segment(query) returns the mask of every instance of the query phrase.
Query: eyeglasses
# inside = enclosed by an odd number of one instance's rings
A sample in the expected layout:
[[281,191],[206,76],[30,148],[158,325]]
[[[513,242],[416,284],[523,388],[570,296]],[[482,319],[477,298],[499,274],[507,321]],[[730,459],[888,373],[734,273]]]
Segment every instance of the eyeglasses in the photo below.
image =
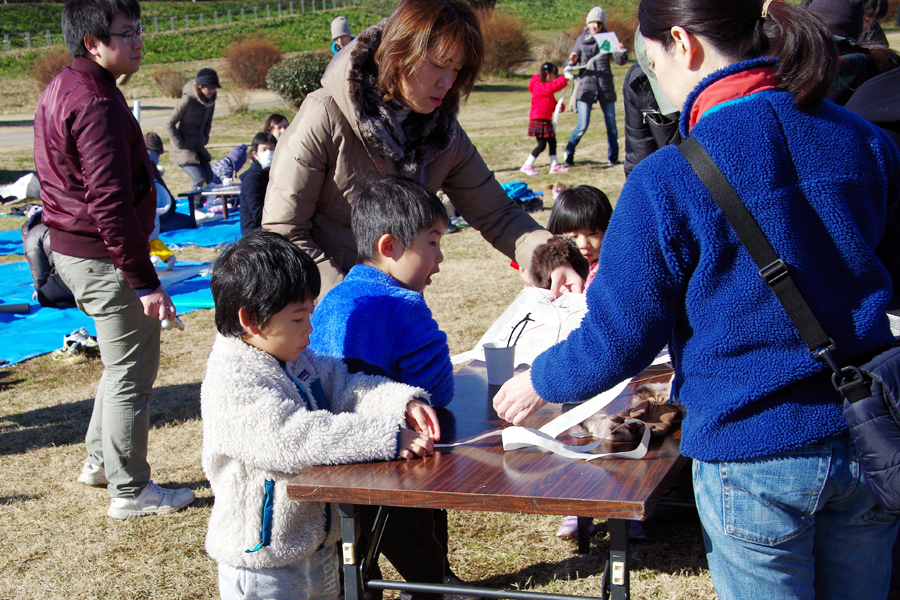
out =
[[106,32],[109,35],[116,36],[124,38],[125,42],[129,44],[133,42],[136,37],[142,39],[143,39],[145,32],[145,27],[140,26],[135,30],[128,30],[123,33]]

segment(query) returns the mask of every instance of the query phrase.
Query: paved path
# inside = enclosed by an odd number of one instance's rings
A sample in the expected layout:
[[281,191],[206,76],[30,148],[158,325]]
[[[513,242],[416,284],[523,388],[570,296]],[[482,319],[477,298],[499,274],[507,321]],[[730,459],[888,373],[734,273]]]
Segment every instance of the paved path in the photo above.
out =
[[[20,150],[24,147],[33,148],[34,139],[33,124],[33,113],[27,114],[0,116],[0,151]],[[141,123],[144,128],[152,128],[166,123],[177,100],[168,98],[153,98],[141,101]],[[266,90],[251,92],[251,100],[248,107],[252,110],[261,110],[269,108],[285,110],[284,103],[276,93]],[[219,99],[216,106],[216,117],[227,115],[229,111],[228,102]]]

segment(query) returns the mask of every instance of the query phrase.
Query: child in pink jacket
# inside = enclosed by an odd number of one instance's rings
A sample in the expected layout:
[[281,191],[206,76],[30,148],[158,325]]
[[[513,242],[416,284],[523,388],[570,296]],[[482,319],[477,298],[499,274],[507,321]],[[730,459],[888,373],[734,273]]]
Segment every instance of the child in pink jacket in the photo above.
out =
[[531,78],[529,87],[532,97],[528,135],[537,138],[538,143],[521,168],[522,173],[535,176],[536,172],[533,166],[536,159],[548,144],[551,164],[550,174],[568,172],[566,167],[557,161],[555,131],[552,119],[557,102],[554,94],[565,89],[568,83],[566,77],[558,76],[558,68],[552,63],[547,62],[540,66],[540,71]]

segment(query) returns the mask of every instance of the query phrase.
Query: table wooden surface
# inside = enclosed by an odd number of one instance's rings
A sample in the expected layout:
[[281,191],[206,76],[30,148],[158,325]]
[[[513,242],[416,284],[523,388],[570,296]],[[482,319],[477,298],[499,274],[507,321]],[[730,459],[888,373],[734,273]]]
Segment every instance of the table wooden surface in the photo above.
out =
[[[537,449],[503,452],[499,435],[465,446],[436,450],[433,456],[411,461],[395,461],[309,468],[289,483],[288,492],[293,500],[311,500],[359,504],[510,512],[644,520],[685,462],[678,449],[680,434],[678,429],[674,435],[652,441],[647,456],[641,460],[603,458],[587,461],[567,459]],[[499,386],[487,386],[483,362],[474,361],[455,374],[455,396],[447,409],[438,410],[443,442],[462,441],[509,425],[497,416],[490,402]],[[643,382],[667,380],[672,372],[666,366],[653,366],[636,378],[610,406],[608,412],[616,412],[627,407],[634,389]],[[561,413],[562,406],[548,404],[523,424],[536,429]],[[602,444],[595,452],[632,449],[637,443]],[[591,438],[578,440],[563,433],[558,439],[571,444],[589,443]]]

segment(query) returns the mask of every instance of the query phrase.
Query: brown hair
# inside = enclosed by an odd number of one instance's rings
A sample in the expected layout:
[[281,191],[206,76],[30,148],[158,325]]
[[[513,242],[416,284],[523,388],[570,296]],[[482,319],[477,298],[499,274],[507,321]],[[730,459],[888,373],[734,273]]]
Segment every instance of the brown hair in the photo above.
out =
[[644,37],[662,44],[668,50],[673,42],[670,29],[675,26],[681,26],[689,33],[703,37],[727,58],[736,61],[768,56],[777,57],[777,74],[782,83],[778,87],[795,94],[795,104],[802,109],[815,107],[825,96],[837,69],[837,52],[833,37],[821,22],[806,10],[787,2],[778,1],[769,3],[766,18],[762,16],[763,1],[759,0],[641,0],[639,7],[640,31]]
[[442,59],[451,57],[462,51],[464,64],[440,109],[455,110],[461,97],[466,98],[472,92],[484,60],[484,44],[477,16],[467,0],[401,0],[386,22],[383,31],[381,43],[375,55],[375,61],[379,69],[379,84],[385,101],[401,98],[401,82],[423,62],[428,51],[432,50]]

